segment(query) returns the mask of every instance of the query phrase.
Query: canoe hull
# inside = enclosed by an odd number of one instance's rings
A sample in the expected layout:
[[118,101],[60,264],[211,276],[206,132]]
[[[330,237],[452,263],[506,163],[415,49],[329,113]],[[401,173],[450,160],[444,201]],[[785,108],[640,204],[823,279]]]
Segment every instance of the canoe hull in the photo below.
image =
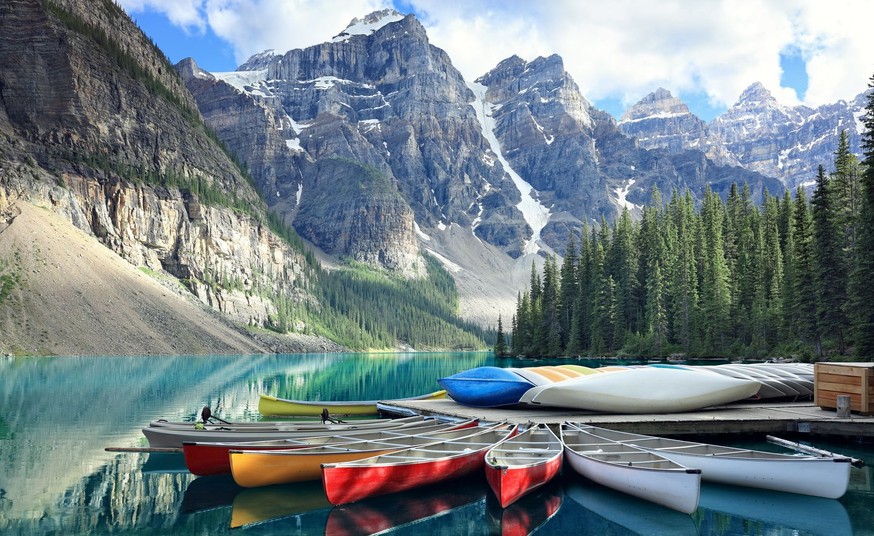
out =
[[590,459],[566,448],[565,455],[568,463],[576,472],[597,483],[608,487],[690,515],[698,508],[701,474],[679,470],[668,473],[664,471],[622,466]]
[[544,463],[529,467],[514,467],[486,465],[485,474],[489,485],[499,500],[502,508],[506,508],[521,498],[551,481],[560,470],[562,463],[562,457],[557,457]]
[[318,480],[322,477],[321,464],[360,460],[369,457],[392,452],[398,449],[380,449],[378,450],[338,452],[281,456],[253,451],[237,452],[230,452],[229,457],[232,475],[237,484],[244,487],[257,487],[270,485]]
[[689,370],[677,370],[655,367],[642,367],[630,369],[616,374],[596,374],[536,388],[528,392],[523,400],[529,400],[533,404],[581,409],[610,413],[673,413],[697,410],[705,407],[729,403],[755,395],[760,386],[759,382],[743,380]]
[[738,459],[732,458],[685,454],[667,451],[657,451],[660,455],[683,465],[701,469],[703,480],[727,484],[836,499],[842,497],[846,492],[850,480],[851,464],[849,459],[815,458],[801,457],[797,460]]
[[[324,408],[328,410],[329,414],[341,416],[361,416],[378,414],[377,400],[363,401],[311,401],[293,400],[260,394],[258,408],[260,414],[274,416],[320,416]],[[446,394],[445,390],[441,390],[419,396],[406,398],[399,400],[426,400],[444,398]]]
[[463,477],[483,470],[485,451],[455,457],[418,463],[390,465],[382,465],[370,467],[336,465],[323,467],[322,471],[323,485],[329,501],[335,505],[350,503],[370,497],[403,491],[447,480]]
[[524,496],[546,484],[554,478],[561,468],[563,456],[563,447],[561,442],[547,426],[531,428],[503,442],[487,452],[485,460],[485,475],[490,487],[498,499],[502,508],[506,508]]
[[524,393],[534,386],[531,382],[510,370],[487,366],[467,370],[451,376],[439,379],[438,382],[453,400],[464,405],[474,407],[496,407],[516,404]]
[[826,457],[803,456],[745,449],[636,434],[584,425],[572,425],[586,430],[599,437],[648,450],[683,466],[701,469],[703,480],[732,485],[756,488],[836,499],[844,495],[848,487],[852,460],[844,456]]
[[184,442],[245,442],[309,437],[330,434],[340,431],[394,429],[408,424],[415,421],[407,421],[403,419],[383,419],[384,423],[369,421],[365,424],[357,424],[353,422],[342,424],[314,425],[308,425],[304,428],[289,426],[285,429],[268,429],[250,430],[242,429],[224,430],[216,428],[197,430],[193,426],[183,427],[148,427],[141,429],[152,448],[165,447],[182,448]]

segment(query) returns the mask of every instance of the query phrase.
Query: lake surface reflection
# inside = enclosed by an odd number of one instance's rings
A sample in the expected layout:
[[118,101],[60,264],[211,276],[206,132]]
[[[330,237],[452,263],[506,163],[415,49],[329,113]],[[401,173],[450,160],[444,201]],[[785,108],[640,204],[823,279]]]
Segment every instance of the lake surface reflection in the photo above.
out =
[[[872,468],[853,469],[851,491],[839,501],[706,485],[702,491],[701,508],[691,516],[684,516],[591,484],[570,474],[505,511],[497,505],[482,477],[332,509],[317,483],[250,489],[239,488],[229,477],[195,477],[186,471],[180,454],[106,453],[107,446],[126,447],[147,444],[139,429],[152,419],[191,420],[207,404],[217,416],[235,420],[258,420],[258,394],[317,400],[386,399],[418,395],[438,389],[436,379],[480,365],[523,366],[532,362],[498,362],[488,353],[413,353],[409,354],[333,354],[268,356],[94,357],[8,358],[0,360],[0,534],[216,534],[244,530],[246,534],[364,534],[383,531],[399,534],[527,534],[539,528],[545,534],[830,534],[874,534],[874,497]],[[874,451],[869,447],[830,444],[832,450],[841,450],[874,463]]]

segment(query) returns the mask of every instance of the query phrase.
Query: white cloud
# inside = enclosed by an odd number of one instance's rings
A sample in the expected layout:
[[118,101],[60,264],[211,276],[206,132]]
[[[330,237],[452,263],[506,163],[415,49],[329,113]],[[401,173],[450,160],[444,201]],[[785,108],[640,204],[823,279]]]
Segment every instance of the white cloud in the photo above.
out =
[[[866,87],[868,77],[874,69],[874,35],[864,25],[874,11],[867,0],[709,0],[551,0],[543,3],[524,0],[407,0],[427,29],[431,43],[447,51],[454,64],[470,82],[490,70],[500,61],[514,54],[528,60],[555,53],[563,57],[567,69],[589,100],[618,99],[629,105],[661,85],[678,95],[706,95],[714,107],[731,106],[746,87],[759,80],[782,102],[789,105],[799,102],[793,88],[781,88],[780,52],[797,49],[806,61],[810,85],[804,99],[807,104],[816,105],[852,98]],[[232,45],[239,63],[254,53],[271,48],[281,52],[328,41],[354,18],[389,5],[391,0],[122,0],[122,6],[133,11],[147,7],[166,13],[178,26],[199,28],[206,25]]]
[[173,24],[188,31],[193,29],[202,32],[206,29],[206,22],[203,18],[201,12],[203,0],[117,0],[120,6],[129,13],[141,12],[151,10],[164,14]]
[[268,49],[274,49],[281,52],[297,48],[302,48],[327,41],[346,28],[352,19],[389,6],[389,0],[331,0],[325,1],[303,0],[206,0],[204,10],[210,26],[217,35],[229,41],[234,48],[236,60],[241,63],[253,54]]

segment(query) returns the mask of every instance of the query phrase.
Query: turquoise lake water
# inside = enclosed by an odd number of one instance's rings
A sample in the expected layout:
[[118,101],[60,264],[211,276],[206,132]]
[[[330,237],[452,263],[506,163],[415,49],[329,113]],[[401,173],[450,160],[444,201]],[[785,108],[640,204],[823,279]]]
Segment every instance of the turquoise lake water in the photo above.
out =
[[[180,454],[108,453],[104,448],[148,445],[139,429],[153,419],[193,420],[205,404],[222,419],[258,420],[257,399],[261,393],[288,398],[319,400],[386,399],[418,395],[438,389],[437,379],[478,365],[533,366],[543,362],[495,360],[489,353],[349,354],[241,356],[0,358],[0,535],[131,534],[242,534],[246,535],[361,534],[384,531],[394,534],[526,534],[623,535],[627,534],[810,535],[874,534],[874,472],[870,466],[853,470],[849,491],[840,501],[704,484],[698,511],[686,516],[595,485],[567,471],[554,484],[502,511],[481,477],[331,508],[317,483],[242,490],[228,477],[195,477],[186,471]],[[816,440],[814,445],[859,457],[874,465],[874,446]]]

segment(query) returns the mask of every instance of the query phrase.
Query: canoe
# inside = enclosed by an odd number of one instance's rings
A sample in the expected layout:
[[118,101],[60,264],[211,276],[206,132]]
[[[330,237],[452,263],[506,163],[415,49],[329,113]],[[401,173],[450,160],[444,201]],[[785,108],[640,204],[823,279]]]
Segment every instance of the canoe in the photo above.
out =
[[[200,424],[206,429],[220,429],[224,430],[239,429],[247,430],[268,429],[287,429],[291,427],[298,429],[320,429],[331,422],[326,423],[319,419],[264,421],[238,422],[218,422],[212,421],[205,423],[201,421],[169,421],[161,419],[150,421],[148,426],[152,428],[173,428],[190,429]],[[373,418],[371,419],[349,419],[348,423],[358,425],[383,424],[388,420],[384,418]],[[403,418],[411,421],[416,420],[416,416]]]
[[817,456],[777,453],[650,436],[616,431],[592,426],[575,424],[573,425],[601,438],[654,452],[679,464],[700,469],[704,480],[739,486],[751,487],[835,499],[844,495],[848,487],[851,468],[851,458],[839,456]]
[[561,469],[563,449],[560,439],[545,425],[540,425],[529,429],[505,441],[489,450],[485,457],[485,472],[488,483],[499,500],[501,507],[505,508],[525,495],[549,482]]
[[519,401],[520,396],[535,385],[511,370],[488,366],[484,366],[466,370],[451,376],[439,379],[438,382],[453,400],[463,405],[475,407],[496,407],[515,404]]
[[[378,415],[377,404],[379,400],[355,401],[308,401],[287,399],[261,394],[259,398],[258,410],[260,414],[272,416],[320,416],[323,410],[327,409],[330,415],[346,416],[355,415]],[[404,398],[398,400],[427,400],[445,398],[446,390],[439,390],[434,392],[414,397]]]
[[480,430],[475,434],[461,438],[434,443],[425,447],[414,448],[355,461],[337,464],[326,464],[322,466],[322,481],[328,500],[335,505],[353,502],[369,497],[402,491],[483,471],[485,453],[494,445],[516,434],[516,427],[503,424]]
[[759,389],[760,384],[754,381],[737,379],[699,371],[647,367],[631,368],[620,373],[595,374],[533,388],[520,397],[520,402],[538,405],[562,407],[612,413],[671,413],[689,411],[732,402],[753,396]]
[[253,487],[300,482],[321,479],[321,464],[347,462],[417,447],[426,447],[432,443],[471,436],[478,433],[478,429],[465,428],[427,432],[380,439],[364,440],[294,449],[274,450],[229,450],[230,469],[236,483],[244,487]]
[[[289,426],[264,429],[232,429],[210,428],[199,430],[191,426],[183,428],[169,427],[148,427],[141,429],[152,448],[165,447],[183,448],[183,442],[233,442],[292,439],[322,435],[329,435],[340,431],[344,432],[356,430],[373,430],[398,428],[418,419],[383,419],[379,422],[371,421],[365,424],[349,423],[314,425],[308,425],[304,427]],[[425,420],[420,415],[418,420]]]
[[574,426],[563,423],[561,427],[561,437],[567,462],[576,472],[601,485],[689,514],[697,509],[700,494],[701,470],[683,466],[658,454],[635,447],[606,440]]
[[477,420],[472,420],[449,423],[441,423],[433,419],[384,430],[358,430],[346,432],[336,432],[302,438],[243,442],[183,442],[183,451],[184,463],[190,473],[200,476],[219,474],[231,474],[229,455],[230,450],[272,450],[302,448],[330,444],[336,444],[356,441],[392,438],[417,433],[424,433],[452,429],[473,427],[477,425]]

